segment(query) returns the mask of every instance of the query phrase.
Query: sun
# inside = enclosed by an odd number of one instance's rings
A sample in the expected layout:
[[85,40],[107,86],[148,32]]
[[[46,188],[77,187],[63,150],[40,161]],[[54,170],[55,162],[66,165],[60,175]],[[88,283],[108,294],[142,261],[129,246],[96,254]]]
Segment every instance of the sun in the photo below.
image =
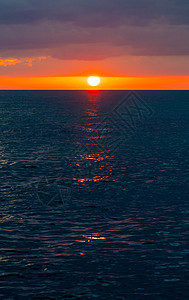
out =
[[98,86],[100,83],[100,78],[97,76],[92,76],[88,77],[87,81],[90,86]]

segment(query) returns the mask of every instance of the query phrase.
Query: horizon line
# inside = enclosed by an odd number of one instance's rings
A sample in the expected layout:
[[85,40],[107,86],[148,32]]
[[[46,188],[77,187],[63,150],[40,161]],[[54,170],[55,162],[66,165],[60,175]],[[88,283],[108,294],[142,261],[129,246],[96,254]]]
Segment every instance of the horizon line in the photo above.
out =
[[114,76],[107,77],[99,76],[101,80],[100,84],[96,87],[90,87],[87,82],[88,76],[38,76],[34,77],[17,76],[12,77],[8,76],[0,76],[0,90],[97,90],[161,90],[189,90],[189,76],[133,76],[127,77],[119,76]]

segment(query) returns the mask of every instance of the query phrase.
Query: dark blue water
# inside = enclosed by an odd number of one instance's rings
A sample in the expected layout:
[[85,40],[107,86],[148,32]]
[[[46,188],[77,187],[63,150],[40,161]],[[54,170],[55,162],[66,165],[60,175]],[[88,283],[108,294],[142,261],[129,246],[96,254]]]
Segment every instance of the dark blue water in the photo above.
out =
[[1,203],[0,220],[0,299],[139,299],[189,299],[189,250],[188,246],[189,220],[188,192],[189,106],[189,91],[140,91],[136,93],[125,91],[102,91],[98,92],[76,91],[0,91],[0,199]]

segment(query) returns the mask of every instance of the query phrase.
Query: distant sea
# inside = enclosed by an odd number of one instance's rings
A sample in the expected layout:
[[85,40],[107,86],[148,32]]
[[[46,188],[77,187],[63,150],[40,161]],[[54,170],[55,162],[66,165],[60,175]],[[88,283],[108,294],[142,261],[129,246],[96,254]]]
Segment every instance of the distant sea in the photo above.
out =
[[0,199],[1,203],[0,218],[0,299],[127,299],[132,300],[155,299],[160,300],[186,299],[189,294],[188,280],[189,266],[189,250],[188,246],[189,220],[188,190],[189,172],[189,91],[0,91]]

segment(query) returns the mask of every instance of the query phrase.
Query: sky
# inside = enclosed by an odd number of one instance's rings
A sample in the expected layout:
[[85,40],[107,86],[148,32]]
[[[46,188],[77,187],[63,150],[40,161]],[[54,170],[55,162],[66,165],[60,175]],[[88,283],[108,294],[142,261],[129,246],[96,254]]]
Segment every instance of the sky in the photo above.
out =
[[[189,89],[189,0],[98,0],[94,1],[88,0],[0,0],[0,89],[43,89],[49,87],[55,89],[87,88],[86,81],[81,80],[90,75],[103,76],[101,88],[112,88],[112,82],[108,84],[107,77],[116,78],[114,82],[114,88],[127,89],[128,85],[128,78],[132,78],[130,87],[147,89],[149,85],[154,89]],[[143,78],[143,85],[137,80]],[[41,87],[39,83],[39,77],[41,81]]]

